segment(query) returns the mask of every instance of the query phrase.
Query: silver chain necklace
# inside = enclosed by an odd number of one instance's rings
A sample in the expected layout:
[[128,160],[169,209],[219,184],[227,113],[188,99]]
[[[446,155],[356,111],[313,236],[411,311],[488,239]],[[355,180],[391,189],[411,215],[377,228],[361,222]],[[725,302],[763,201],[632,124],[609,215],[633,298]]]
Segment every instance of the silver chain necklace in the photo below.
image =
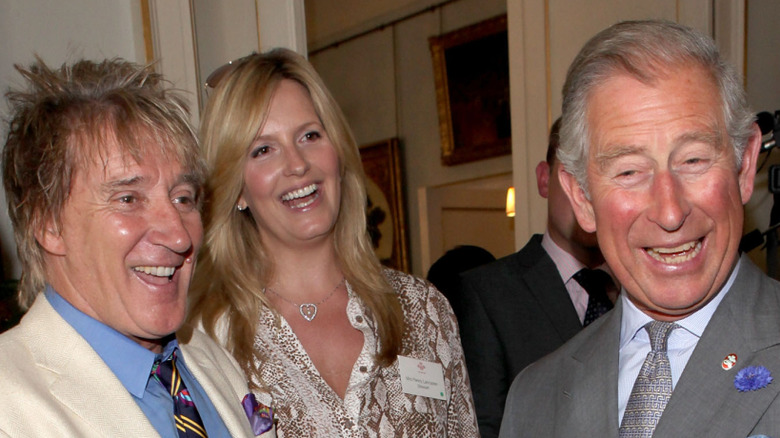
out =
[[317,303],[307,303],[297,304],[287,299],[269,287],[266,288],[265,291],[271,292],[282,300],[298,308],[302,317],[309,322],[313,321],[317,314],[318,308],[317,306],[322,304],[332,297],[341,285],[345,283],[345,278],[343,277],[336,285],[329,295]]

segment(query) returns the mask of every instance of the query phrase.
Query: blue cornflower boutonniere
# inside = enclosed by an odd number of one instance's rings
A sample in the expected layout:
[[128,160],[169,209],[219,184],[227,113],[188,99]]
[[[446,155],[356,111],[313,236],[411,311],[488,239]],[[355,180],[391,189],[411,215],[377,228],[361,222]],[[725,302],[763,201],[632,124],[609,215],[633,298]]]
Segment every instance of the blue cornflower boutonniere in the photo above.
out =
[[242,405],[248,418],[255,436],[259,436],[271,431],[269,435],[271,437],[276,437],[275,433],[273,419],[273,409],[257,401],[255,395],[249,392],[242,400]]
[[754,391],[765,387],[771,383],[773,379],[769,370],[762,366],[749,366],[740,370],[736,375],[734,381],[735,387],[741,392]]

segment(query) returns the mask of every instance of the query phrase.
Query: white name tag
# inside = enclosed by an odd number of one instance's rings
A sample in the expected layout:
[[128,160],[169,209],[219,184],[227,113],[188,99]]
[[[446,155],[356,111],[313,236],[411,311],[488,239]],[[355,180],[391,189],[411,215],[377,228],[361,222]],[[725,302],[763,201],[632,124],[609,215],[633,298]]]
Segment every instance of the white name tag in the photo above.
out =
[[446,400],[446,394],[444,383],[443,369],[441,364],[398,355],[398,357],[402,388],[405,393],[410,394],[423,396],[442,400]]

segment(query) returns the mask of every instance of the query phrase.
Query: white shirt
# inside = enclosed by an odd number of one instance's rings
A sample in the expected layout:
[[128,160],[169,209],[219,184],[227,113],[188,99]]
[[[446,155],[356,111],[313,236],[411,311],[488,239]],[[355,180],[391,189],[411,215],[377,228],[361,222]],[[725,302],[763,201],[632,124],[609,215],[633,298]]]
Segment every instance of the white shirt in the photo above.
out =
[[[619,424],[622,420],[626,406],[635,380],[647,355],[650,351],[650,342],[648,332],[642,327],[653,319],[638,309],[628,298],[623,290],[620,295],[623,305],[619,352],[618,403]],[[672,375],[673,388],[675,387],[698,342],[716,309],[731,287],[739,270],[740,264],[739,259],[729,278],[719,293],[706,305],[687,317],[675,322],[681,326],[670,333],[667,345],[667,354],[669,358]]]

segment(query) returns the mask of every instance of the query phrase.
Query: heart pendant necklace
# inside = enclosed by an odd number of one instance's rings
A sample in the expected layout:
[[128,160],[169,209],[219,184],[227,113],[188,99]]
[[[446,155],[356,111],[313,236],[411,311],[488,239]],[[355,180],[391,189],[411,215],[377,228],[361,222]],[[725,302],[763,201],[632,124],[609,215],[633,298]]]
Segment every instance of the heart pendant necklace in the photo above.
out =
[[316,316],[318,311],[318,305],[322,304],[332,297],[341,285],[345,283],[345,278],[343,277],[336,285],[332,291],[323,299],[316,303],[307,303],[297,304],[287,299],[269,287],[264,290],[270,292],[282,300],[298,308],[301,315],[307,322],[312,322]]

